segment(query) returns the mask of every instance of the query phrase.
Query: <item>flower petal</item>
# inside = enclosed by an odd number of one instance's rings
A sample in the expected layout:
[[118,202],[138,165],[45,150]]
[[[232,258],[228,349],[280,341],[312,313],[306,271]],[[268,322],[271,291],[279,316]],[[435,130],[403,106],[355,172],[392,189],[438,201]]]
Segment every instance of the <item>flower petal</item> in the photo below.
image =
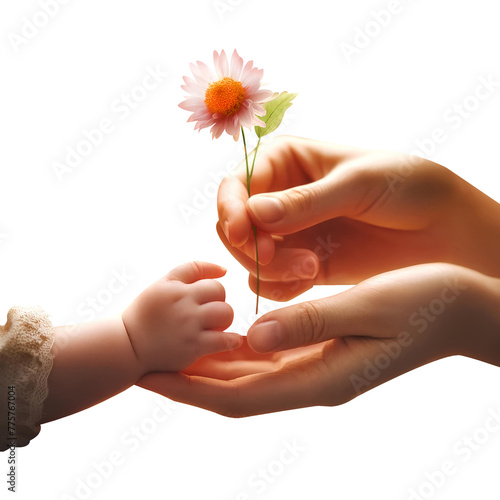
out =
[[260,83],[262,76],[263,75],[256,72],[252,72],[242,83],[248,94],[251,94],[257,91],[260,87]]
[[252,107],[255,115],[260,116],[265,116],[266,112],[265,108],[259,104],[252,104]]
[[182,76],[183,80],[186,86],[195,85],[196,83],[193,79],[187,76]]
[[240,77],[240,81],[243,83],[250,73],[252,69],[253,65],[253,61],[248,61],[243,68]]
[[197,121],[201,121],[209,120],[213,119],[211,113],[207,110],[200,110],[195,112],[189,117],[188,122]]
[[240,77],[243,66],[243,59],[240,57],[235,49],[233,53],[231,58],[231,62],[230,77],[238,81],[240,80]]
[[253,115],[252,125],[255,126],[259,126],[265,128],[267,124],[256,115]]
[[238,128],[239,127],[235,126],[233,120],[229,117],[227,118],[225,122],[225,128],[226,132],[230,135],[234,135],[236,132]]
[[188,111],[197,111],[201,109],[206,109],[206,106],[202,98],[196,97],[191,97],[180,103],[178,106]]
[[197,64],[191,63],[190,64],[190,68],[194,76],[197,83],[200,84],[207,84],[207,86],[210,81],[210,78],[206,75],[204,71],[197,66]]
[[188,85],[181,85],[181,87],[186,93],[191,95],[195,97],[204,97],[207,87],[207,85],[206,85],[195,83]]
[[224,77],[229,75],[229,69],[228,60],[226,54],[224,50],[222,50],[220,54],[219,62],[220,72],[220,77]]
[[238,115],[240,125],[249,128],[251,128],[254,114],[251,109],[243,109]]
[[201,74],[205,77],[208,82],[211,82],[215,80],[215,76],[212,70],[204,63],[200,61],[197,61],[198,68],[200,69]]
[[222,134],[224,131],[224,122],[220,122],[220,121],[214,124],[211,129],[212,137],[214,139],[219,138]]
[[200,130],[204,128],[210,127],[213,123],[212,121],[208,120],[206,121],[198,121],[195,125],[194,130]]
[[273,98],[274,94],[271,90],[260,89],[246,96],[248,99],[254,102],[264,102],[268,101]]

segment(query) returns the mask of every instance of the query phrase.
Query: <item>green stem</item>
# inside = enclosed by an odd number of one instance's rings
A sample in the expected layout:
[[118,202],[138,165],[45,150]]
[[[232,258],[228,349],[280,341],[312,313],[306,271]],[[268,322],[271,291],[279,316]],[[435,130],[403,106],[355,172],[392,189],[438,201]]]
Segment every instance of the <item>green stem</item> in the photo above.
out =
[[245,155],[246,169],[247,190],[247,191],[249,198],[250,196],[250,182],[251,178],[249,170],[248,156],[247,151],[246,140],[243,127],[241,127],[242,136],[244,148]]
[[[242,126],[241,129],[245,155],[246,169],[247,192],[249,197],[251,196],[251,191],[250,187],[251,183],[251,179],[253,172],[255,164],[255,160],[258,149],[260,142],[260,137],[256,147],[251,170],[250,172],[249,168],[248,155],[247,151],[246,140],[244,130]],[[255,225],[252,225],[254,235],[255,243],[256,265],[256,272],[257,278],[256,293],[257,297],[256,302],[256,314],[258,314],[260,283],[259,260],[258,256],[257,229]]]
[[257,154],[260,143],[261,138],[259,136],[258,141],[255,150],[254,156],[253,158],[252,167],[250,173],[250,179],[253,174],[255,163],[255,161]]

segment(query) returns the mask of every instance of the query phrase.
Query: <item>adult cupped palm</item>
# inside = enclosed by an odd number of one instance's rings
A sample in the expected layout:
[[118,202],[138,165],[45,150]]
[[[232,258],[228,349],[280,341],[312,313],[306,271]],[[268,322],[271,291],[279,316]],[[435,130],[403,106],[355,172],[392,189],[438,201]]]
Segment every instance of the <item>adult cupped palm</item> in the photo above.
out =
[[249,283],[254,292],[256,285],[252,223],[259,229],[260,294],[275,300],[287,301],[317,284],[358,284],[344,293],[272,311],[259,319],[249,330],[246,344],[237,350],[204,358],[187,370],[176,374],[151,374],[142,379],[139,385],[177,400],[235,417],[307,406],[340,404],[398,375],[447,355],[462,354],[500,365],[500,261],[500,205],[444,167],[424,159],[404,154],[365,150],[304,139],[281,137],[260,148],[251,188],[254,195],[248,200],[244,176],[226,178],[221,184],[218,197],[218,234],[229,251],[250,272]]

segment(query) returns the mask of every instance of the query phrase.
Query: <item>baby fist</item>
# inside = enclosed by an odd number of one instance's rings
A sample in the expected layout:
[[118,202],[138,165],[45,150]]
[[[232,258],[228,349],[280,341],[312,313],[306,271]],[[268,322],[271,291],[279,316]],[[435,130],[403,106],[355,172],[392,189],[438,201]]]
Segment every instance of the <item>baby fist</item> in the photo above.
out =
[[227,270],[217,265],[203,262],[190,262],[177,267],[141,293],[123,313],[122,318],[133,348],[142,364],[146,373],[152,371],[179,371],[187,367],[203,356],[236,348],[242,344],[242,337],[234,333],[222,332],[232,324],[233,310],[225,301],[225,291],[222,285],[214,279],[223,276]]

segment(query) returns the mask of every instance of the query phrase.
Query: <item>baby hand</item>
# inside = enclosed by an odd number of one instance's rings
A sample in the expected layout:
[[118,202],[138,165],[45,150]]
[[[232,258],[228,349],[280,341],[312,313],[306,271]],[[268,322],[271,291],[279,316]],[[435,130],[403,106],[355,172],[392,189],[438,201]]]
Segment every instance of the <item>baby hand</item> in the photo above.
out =
[[177,267],[142,292],[122,314],[123,321],[133,347],[146,373],[154,371],[179,371],[191,365],[199,358],[206,355],[229,350],[239,347],[243,341],[242,337],[235,333],[222,332],[232,324],[233,310],[225,301],[225,291],[223,286],[212,278],[223,277],[226,270],[218,265],[202,262],[190,262]]

